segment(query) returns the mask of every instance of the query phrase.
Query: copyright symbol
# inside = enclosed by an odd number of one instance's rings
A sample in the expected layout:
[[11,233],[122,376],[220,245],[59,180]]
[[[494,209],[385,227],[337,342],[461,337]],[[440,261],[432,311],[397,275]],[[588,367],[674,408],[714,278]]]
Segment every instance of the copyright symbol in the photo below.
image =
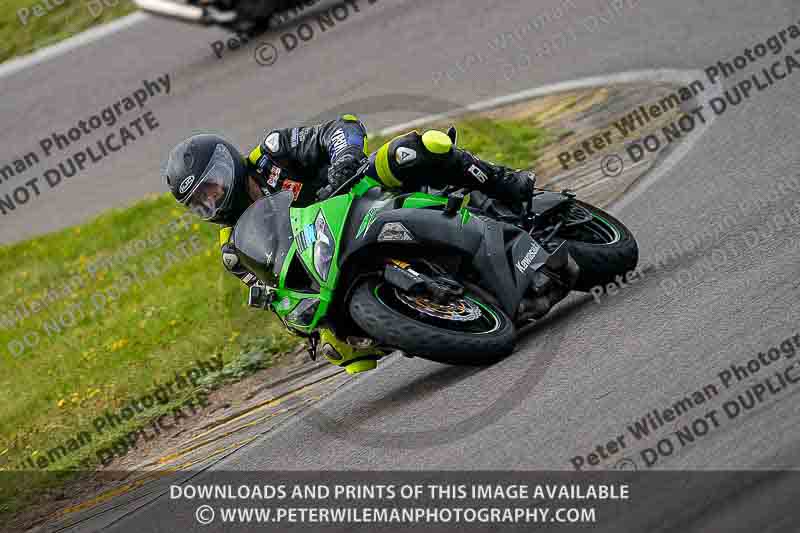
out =
[[261,66],[272,66],[276,61],[278,57],[278,49],[270,43],[262,43],[254,49],[254,54],[256,62]]
[[606,177],[615,177],[620,175],[624,169],[623,159],[618,154],[611,154],[604,157],[601,163],[601,170]]
[[632,459],[628,458],[623,458],[615,464],[613,468],[617,470],[638,470],[638,466]]
[[203,525],[207,525],[213,522],[215,517],[215,513],[212,507],[208,505],[204,505],[197,508],[195,514],[197,522]]

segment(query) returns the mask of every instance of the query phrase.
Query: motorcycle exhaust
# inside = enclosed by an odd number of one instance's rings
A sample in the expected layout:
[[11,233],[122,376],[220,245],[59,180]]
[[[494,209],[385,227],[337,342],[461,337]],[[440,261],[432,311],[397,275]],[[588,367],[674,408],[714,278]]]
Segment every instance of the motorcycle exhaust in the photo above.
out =
[[237,17],[236,11],[221,11],[211,7],[202,7],[183,4],[168,0],[134,0],[135,4],[144,11],[157,15],[169,18],[201,24],[223,24],[233,22]]

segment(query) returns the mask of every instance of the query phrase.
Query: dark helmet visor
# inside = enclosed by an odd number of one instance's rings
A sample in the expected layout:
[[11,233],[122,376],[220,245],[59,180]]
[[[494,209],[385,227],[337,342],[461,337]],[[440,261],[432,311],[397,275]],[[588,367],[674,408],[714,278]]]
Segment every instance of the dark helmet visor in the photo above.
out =
[[194,181],[192,176],[187,177],[179,186],[185,190],[191,188],[191,192],[186,196],[183,202],[190,210],[204,220],[209,220],[215,217],[219,211],[227,207],[230,202],[235,182],[235,168],[233,156],[225,145],[217,144],[214,152],[207,166],[199,180]]

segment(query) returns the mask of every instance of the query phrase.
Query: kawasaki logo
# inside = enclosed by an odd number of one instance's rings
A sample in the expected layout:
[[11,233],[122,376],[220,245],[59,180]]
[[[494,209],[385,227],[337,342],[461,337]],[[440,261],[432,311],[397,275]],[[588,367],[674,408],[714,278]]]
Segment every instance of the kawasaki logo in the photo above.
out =
[[533,242],[530,249],[525,256],[519,261],[515,265],[518,270],[522,273],[529,267],[536,255],[540,248],[540,246],[535,242]]

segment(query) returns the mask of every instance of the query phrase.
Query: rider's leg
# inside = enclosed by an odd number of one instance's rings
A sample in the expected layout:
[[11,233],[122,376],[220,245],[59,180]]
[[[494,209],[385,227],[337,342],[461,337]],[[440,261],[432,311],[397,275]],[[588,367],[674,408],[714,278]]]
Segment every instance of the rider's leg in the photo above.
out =
[[442,188],[449,185],[479,190],[513,208],[517,208],[524,202],[529,200],[532,193],[535,177],[532,172],[513,170],[480,159],[470,152],[456,147],[452,139],[443,132],[431,130],[421,135],[416,131],[397,137],[380,148],[371,158],[372,166],[371,170],[387,187],[411,189],[426,185]]

